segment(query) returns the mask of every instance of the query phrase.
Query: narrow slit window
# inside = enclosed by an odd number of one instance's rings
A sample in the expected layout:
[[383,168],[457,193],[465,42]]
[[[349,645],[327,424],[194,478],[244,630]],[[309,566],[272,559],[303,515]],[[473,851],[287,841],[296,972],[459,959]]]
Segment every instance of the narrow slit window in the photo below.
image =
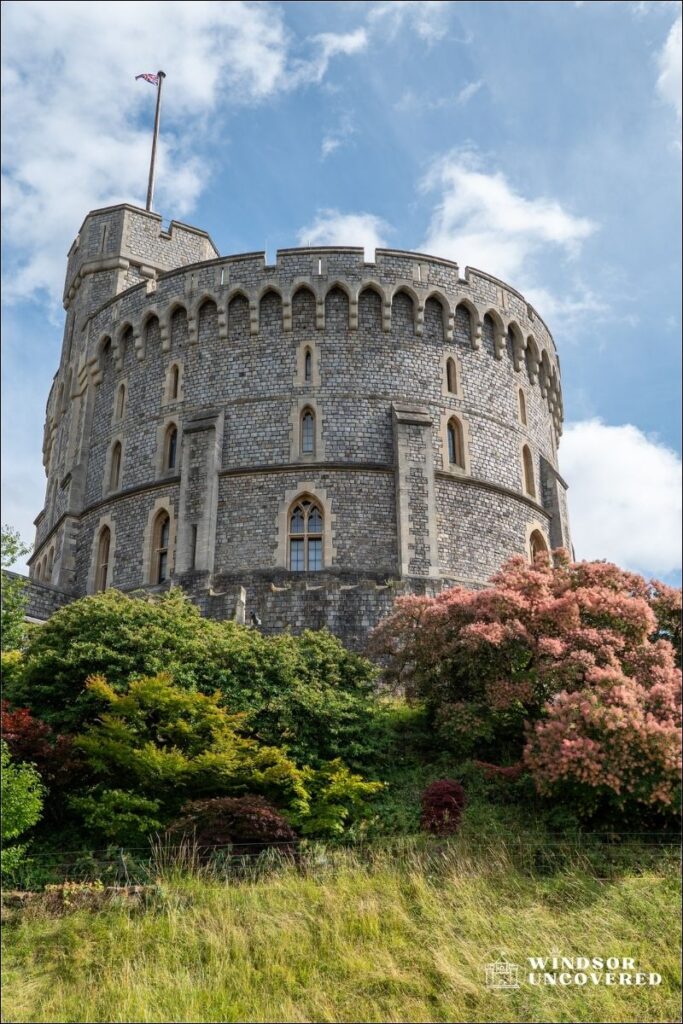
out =
[[120,384],[117,391],[116,408],[116,419],[119,420],[123,418],[125,406],[126,389],[124,384]]
[[170,373],[170,377],[169,396],[172,401],[178,398],[179,388],[179,378],[180,374],[178,364],[173,364]]
[[314,413],[309,409],[305,409],[302,415],[301,422],[301,450],[303,454],[312,454],[315,450],[315,420]]
[[177,454],[177,428],[171,424],[166,433],[165,469],[170,470],[176,468]]
[[447,388],[449,393],[453,394],[457,394],[457,370],[455,361],[453,358],[449,358],[447,362]]
[[448,459],[450,464],[462,469],[465,469],[463,431],[462,425],[458,419],[454,418],[449,421],[447,429],[448,453]]
[[119,489],[120,479],[121,463],[122,447],[120,442],[116,442],[113,447],[112,451],[111,460],[109,486],[110,491]]
[[520,389],[518,394],[519,398],[519,417],[521,425],[527,425],[527,419],[526,402],[524,392]]
[[158,584],[168,580],[168,558],[169,550],[170,518],[167,512],[161,512],[157,517],[155,524],[154,537],[155,537],[154,550],[154,570],[152,576],[153,582]]
[[104,591],[107,587],[110,551],[111,535],[109,527],[103,527],[100,533],[97,550],[96,576],[95,589],[97,592]]
[[307,348],[305,352],[304,363],[304,378],[306,383],[310,383],[312,379],[312,355],[311,350]]
[[531,452],[528,446],[525,445],[523,449],[523,468],[524,488],[527,494],[532,497],[536,496],[535,488],[533,464]]

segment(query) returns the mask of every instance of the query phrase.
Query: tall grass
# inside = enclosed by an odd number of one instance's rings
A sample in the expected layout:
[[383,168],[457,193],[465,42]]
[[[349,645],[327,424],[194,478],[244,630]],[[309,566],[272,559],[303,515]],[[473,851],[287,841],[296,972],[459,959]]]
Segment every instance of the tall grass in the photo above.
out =
[[[4,927],[4,1021],[323,1021],[531,1021],[673,1021],[678,1019],[679,951],[674,924],[679,874],[666,858],[650,869],[621,871],[604,882],[581,852],[535,871],[504,844],[483,849],[464,842],[420,848],[405,844],[398,850],[310,852],[298,864],[256,865],[227,881],[219,871],[194,863],[179,864],[162,851],[156,884],[140,909],[111,904],[103,909],[50,916],[38,904]],[[518,990],[495,992],[485,988],[485,964],[500,954],[523,966],[527,957],[553,954],[632,957],[643,969],[663,976],[659,987],[534,987],[523,981]]]

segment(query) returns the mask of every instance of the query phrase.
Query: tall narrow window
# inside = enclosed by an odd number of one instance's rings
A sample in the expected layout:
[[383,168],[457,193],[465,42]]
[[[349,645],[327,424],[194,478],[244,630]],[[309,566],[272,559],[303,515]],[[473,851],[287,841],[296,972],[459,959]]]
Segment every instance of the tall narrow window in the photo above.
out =
[[115,490],[119,488],[120,480],[121,459],[122,447],[120,442],[116,442],[112,448],[110,472],[109,486],[110,490]]
[[193,570],[196,566],[197,540],[198,534],[198,527],[196,523],[191,526],[191,567]]
[[545,539],[539,530],[534,530],[530,537],[530,551],[532,564],[539,555],[547,555],[548,549]]
[[169,392],[169,399],[174,400],[178,399],[179,385],[179,368],[177,364],[173,364],[170,371]]
[[95,588],[97,592],[104,591],[107,587],[111,537],[110,529],[105,526],[101,530],[98,542],[97,553]]
[[154,530],[153,563],[152,581],[158,584],[168,579],[168,555],[170,527],[170,518],[167,512],[161,511],[155,521]]
[[176,469],[177,453],[177,429],[175,425],[171,424],[166,431],[165,448],[165,457],[164,464],[166,470]]
[[519,419],[521,424],[527,425],[527,420],[526,403],[524,394],[521,388],[518,393],[519,405]]
[[323,567],[323,517],[321,509],[309,499],[303,499],[296,504],[290,513],[289,522],[289,567],[291,571],[320,571]]
[[462,425],[458,419],[454,417],[449,421],[447,429],[448,451],[448,455],[449,463],[463,469],[465,468],[463,431]]
[[457,394],[457,370],[455,361],[453,358],[449,358],[446,365],[447,387],[448,393]]
[[532,497],[536,497],[532,456],[529,447],[525,445],[522,452],[523,462],[523,468],[524,488],[527,494]]
[[125,405],[126,389],[125,384],[121,383],[119,386],[117,391],[116,406],[116,412],[115,410],[116,419],[119,420],[123,418]]
[[312,355],[311,350],[307,348],[305,352],[304,363],[304,378],[306,383],[310,383],[312,379]]
[[301,422],[301,450],[303,454],[310,454],[315,452],[315,419],[314,414],[311,409],[305,409],[302,415]]
[[49,552],[48,560],[47,565],[47,578],[51,583],[52,577],[53,566],[54,558],[54,547],[52,547]]

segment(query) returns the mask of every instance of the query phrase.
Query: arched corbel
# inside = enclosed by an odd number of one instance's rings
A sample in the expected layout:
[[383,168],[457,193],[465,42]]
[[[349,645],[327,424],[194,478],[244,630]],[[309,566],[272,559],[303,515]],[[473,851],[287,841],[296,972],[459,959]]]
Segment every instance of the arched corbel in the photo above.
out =
[[224,303],[217,304],[217,322],[220,342],[227,343],[228,339],[228,328],[227,309]]
[[316,329],[324,329],[325,325],[325,296],[318,294],[316,297]]
[[282,306],[283,328],[285,332],[292,332],[292,298],[291,294],[282,297]]
[[358,290],[349,295],[349,330],[357,330],[358,326]]

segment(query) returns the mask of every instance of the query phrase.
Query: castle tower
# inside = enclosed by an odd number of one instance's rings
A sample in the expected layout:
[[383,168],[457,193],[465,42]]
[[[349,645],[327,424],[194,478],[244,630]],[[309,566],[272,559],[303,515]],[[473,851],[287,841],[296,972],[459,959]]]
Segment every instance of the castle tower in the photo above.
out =
[[556,459],[563,418],[559,360],[547,325],[517,291],[487,273],[421,254],[379,248],[370,264],[358,248],[285,249],[270,266],[261,252],[220,257],[206,232],[174,222],[163,232],[160,216],[126,205],[90,212],[69,254],[65,291],[66,325],[60,366],[48,401],[44,453],[48,481],[45,507],[39,516],[30,576],[37,587],[54,593],[56,603],[111,586],[127,591],[182,585],[208,616],[232,618],[255,610],[267,631],[326,626],[357,646],[400,593],[433,593],[455,583],[479,588],[509,555],[570,545],[564,483]]
[[97,382],[96,365],[87,348],[93,313],[108,303],[114,324],[117,312],[112,300],[119,294],[142,283],[147,294],[153,294],[158,276],[173,269],[217,256],[218,252],[206,232],[174,221],[164,231],[160,215],[125,204],[91,211],[86,217],[69,251],[63,299],[66,315],[60,363],[48,398],[43,445],[43,462],[47,477],[45,507],[36,520],[36,550],[29,564],[35,563],[41,539],[49,539],[48,561],[50,582],[69,593],[75,585],[75,551],[79,517],[82,512],[89,450],[87,442],[92,425],[95,386]]

